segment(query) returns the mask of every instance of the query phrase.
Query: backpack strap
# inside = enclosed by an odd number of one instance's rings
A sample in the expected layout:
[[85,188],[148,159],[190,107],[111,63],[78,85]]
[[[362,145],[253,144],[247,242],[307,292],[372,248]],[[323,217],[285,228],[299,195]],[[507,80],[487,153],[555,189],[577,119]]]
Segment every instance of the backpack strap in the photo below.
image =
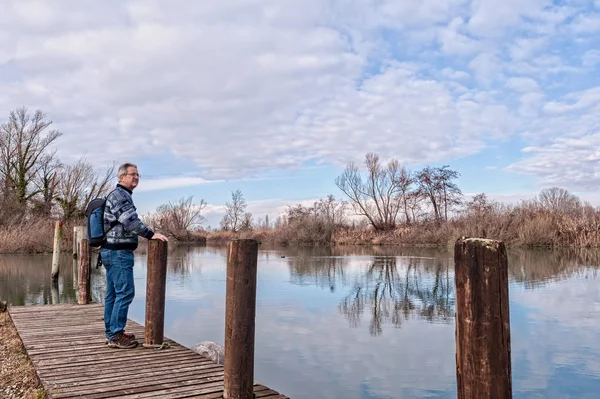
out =
[[[109,229],[105,232],[105,236],[107,235],[110,230],[120,223],[117,219],[109,224]],[[116,188],[115,188],[106,196],[105,203],[106,204],[106,201],[108,201],[108,197],[115,191],[116,191]],[[97,262],[100,263],[100,260]]]

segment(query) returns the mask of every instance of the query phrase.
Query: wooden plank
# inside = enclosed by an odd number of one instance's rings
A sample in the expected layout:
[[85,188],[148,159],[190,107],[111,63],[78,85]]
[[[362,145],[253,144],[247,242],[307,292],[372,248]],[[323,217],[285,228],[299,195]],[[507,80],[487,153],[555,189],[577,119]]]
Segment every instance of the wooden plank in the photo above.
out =
[[[143,349],[134,350],[112,349],[106,348],[107,353],[99,356],[84,356],[86,357],[72,356],[55,359],[51,358],[47,359],[38,359],[34,356],[34,362],[44,367],[63,364],[72,364],[76,366],[83,363],[87,363],[104,360],[108,360],[112,361],[116,360],[123,361],[127,360],[146,361],[159,359],[163,359],[167,356],[155,350],[149,349]],[[182,353],[172,354],[173,355],[177,355],[178,358],[190,358],[195,355],[192,353]],[[128,353],[122,353],[126,351]]]
[[57,373],[54,378],[54,382],[69,385],[67,384],[79,382],[83,379],[87,379],[88,375],[95,376],[101,376],[104,380],[117,379],[123,376],[131,376],[137,378],[143,378],[149,376],[161,376],[170,372],[183,372],[191,370],[200,370],[219,369],[219,365],[215,363],[206,363],[190,362],[183,364],[176,362],[171,363],[153,364],[151,369],[147,366],[140,368],[136,368],[125,366],[118,369],[100,370],[96,370],[86,373],[81,372],[68,374]]
[[[213,384],[216,388],[212,393],[204,389],[201,391],[205,393],[199,392],[197,387],[183,387],[167,389],[159,391],[155,391],[147,393],[123,396],[119,397],[121,399],[136,399],[157,398],[164,399],[187,398],[218,399],[222,399],[223,395],[218,383]],[[254,393],[260,392],[269,389],[259,384],[254,384]],[[203,385],[203,388],[209,388],[208,385]]]
[[201,398],[209,397],[209,395],[218,395],[213,397],[222,399],[223,381],[214,382],[205,384],[200,387],[195,385],[193,386],[182,386],[162,389],[149,392],[122,395],[117,397],[120,399],[145,399],[149,398],[172,399],[186,398],[190,397]]
[[[95,304],[81,305],[70,303],[66,304],[46,305],[17,306],[13,306],[9,308],[11,315],[32,314],[55,314],[60,315],[72,311],[77,311],[93,313],[99,309],[104,309],[104,304]],[[52,306],[52,310],[48,308]]]
[[[31,342],[32,346],[38,343],[46,343],[59,342],[65,340],[69,340],[73,339],[73,336],[65,335],[56,336],[54,337],[44,333],[41,337],[36,337],[35,342]],[[92,331],[86,333],[82,332],[77,332],[76,338],[87,339],[99,339],[97,338],[105,339],[104,330],[104,325],[102,325],[101,329]],[[138,328],[126,326],[126,331],[135,334],[139,338],[143,338],[143,331]],[[26,336],[29,334],[22,334]]]
[[[104,358],[97,360],[90,360],[79,362],[58,362],[48,363],[48,361],[33,361],[37,365],[43,366],[43,370],[50,370],[66,368],[83,368],[91,365],[92,366],[96,364],[102,367],[115,363],[115,360],[125,362],[125,358]],[[138,362],[159,362],[165,360],[165,355],[155,353],[153,354],[149,352],[148,353],[132,358]],[[168,360],[179,361],[185,361],[190,360],[201,361],[196,357],[189,356],[189,354],[178,353],[176,354],[171,354],[168,358]]]
[[124,391],[133,392],[137,391],[144,392],[155,390],[155,386],[173,386],[174,383],[178,384],[185,381],[199,385],[207,381],[223,381],[223,371],[205,370],[203,371],[195,371],[181,372],[174,375],[163,374],[163,376],[159,378],[155,376],[147,378],[138,378],[132,377],[128,378],[108,379],[98,379],[89,383],[82,382],[81,387],[74,383],[67,385],[61,384],[60,388],[55,395],[58,398],[84,395],[86,396],[93,393],[100,393],[107,392],[107,389],[113,392],[120,392]]
[[[165,337],[164,341],[170,344],[169,348],[161,350],[140,347],[130,350],[108,348],[105,343],[103,315],[103,306],[98,304],[83,305],[69,304],[12,307],[9,311],[19,334],[49,398],[64,399],[84,397],[91,399],[116,398],[130,399],[139,398],[162,398],[167,399],[190,398],[218,399],[222,397],[224,384],[224,368],[209,359]],[[258,399],[287,398],[262,384],[255,383],[253,390]],[[144,339],[144,327],[128,319],[126,330],[136,335],[139,342]]]
[[61,399],[80,397],[84,393],[86,399],[91,399],[112,398],[121,396],[127,394],[143,393],[150,392],[160,389],[168,388],[178,386],[197,386],[201,391],[204,384],[218,382],[221,386],[223,383],[223,372],[218,376],[203,377],[201,381],[194,380],[187,377],[181,377],[175,381],[163,382],[157,382],[151,385],[131,385],[131,381],[123,381],[121,385],[117,387],[102,385],[95,389],[89,389],[82,392],[68,393],[63,394],[61,393],[53,394],[52,398]]
[[[91,375],[95,377],[99,372],[98,366],[94,363],[90,363],[89,365],[83,366],[79,366],[75,368],[69,366],[65,366],[53,369],[44,369],[44,371],[41,375],[55,376],[57,378],[67,378],[71,375]],[[188,359],[180,360],[176,358],[170,358],[163,361],[158,361],[152,362],[152,369],[159,369],[164,368],[175,369],[192,365],[215,364],[209,359],[200,360],[196,359]],[[115,365],[112,361],[110,371],[116,373],[125,371],[140,372],[144,370],[147,366],[145,362],[143,363],[137,362],[125,364],[121,363]],[[102,375],[110,375],[110,373],[105,372],[103,368]]]
[[[34,345],[31,349],[27,349],[29,354],[34,355],[38,354],[42,357],[58,357],[65,354],[69,354],[71,352],[75,352],[79,355],[85,355],[89,353],[97,353],[101,350],[107,349],[108,350],[115,351],[115,349],[106,347],[106,338],[102,337],[93,341],[88,340],[84,341],[75,341],[75,340],[66,342],[65,345],[45,345],[39,348]],[[172,341],[166,340],[164,341],[172,345],[176,344]],[[144,348],[149,350],[152,348]],[[140,339],[136,337],[136,339]]]

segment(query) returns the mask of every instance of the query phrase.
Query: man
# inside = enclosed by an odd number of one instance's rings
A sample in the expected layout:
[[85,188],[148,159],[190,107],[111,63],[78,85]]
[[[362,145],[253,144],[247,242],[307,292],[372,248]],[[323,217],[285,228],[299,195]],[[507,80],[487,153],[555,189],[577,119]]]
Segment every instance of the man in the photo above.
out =
[[102,263],[106,269],[107,285],[104,314],[105,332],[109,347],[127,349],[135,348],[138,344],[133,334],[128,334],[124,331],[127,320],[129,306],[133,300],[135,294],[133,273],[134,259],[134,251],[138,245],[138,235],[148,239],[168,240],[164,235],[154,232],[142,223],[136,211],[132,198],[132,192],[138,185],[140,176],[135,164],[125,163],[118,168],[118,183],[116,187],[108,196],[106,200],[104,219],[105,231],[107,231],[106,242],[103,246],[100,254]]

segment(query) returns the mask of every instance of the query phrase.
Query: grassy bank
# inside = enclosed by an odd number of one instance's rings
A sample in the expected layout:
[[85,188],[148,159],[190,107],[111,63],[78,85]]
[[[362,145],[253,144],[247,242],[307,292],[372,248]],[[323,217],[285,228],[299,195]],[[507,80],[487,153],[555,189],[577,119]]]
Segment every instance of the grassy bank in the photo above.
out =
[[[53,245],[55,226],[56,221],[48,218],[32,218],[21,222],[0,226],[0,253],[50,253],[53,249]],[[72,249],[73,237],[73,227],[76,225],[83,225],[83,222],[71,222],[63,224],[61,246],[62,250]]]
[[45,391],[42,387],[37,376],[34,368],[26,353],[22,343],[7,311],[0,313],[0,360],[1,364],[0,369],[0,397],[8,399],[42,399],[47,398]]
[[[569,211],[550,211],[534,204],[526,204],[514,207],[492,206],[486,208],[462,213],[446,221],[425,220],[408,224],[399,224],[395,228],[380,232],[365,224],[331,223],[317,215],[310,214],[281,223],[274,227],[249,228],[239,232],[225,231],[192,231],[181,235],[187,243],[198,244],[223,245],[235,238],[251,238],[263,243],[279,245],[389,245],[444,246],[451,245],[462,236],[497,239],[512,247],[553,247],[600,248],[600,211],[588,206]],[[46,218],[0,227],[0,253],[32,253],[52,251],[54,230],[54,221]],[[65,224],[63,230],[62,249],[68,252],[72,247],[73,226],[84,224],[80,221]],[[171,242],[179,242],[173,236]]]
[[584,208],[577,212],[552,212],[534,207],[522,207],[492,209],[484,213],[463,214],[448,221],[425,221],[400,225],[393,229],[385,231],[378,231],[366,226],[350,226],[346,224],[331,225],[324,221],[316,219],[308,219],[300,223],[292,223],[272,228],[253,229],[236,233],[230,232],[206,232],[207,242],[214,244],[223,244],[234,238],[253,238],[262,242],[283,245],[390,245],[443,246],[452,245],[458,238],[465,236],[497,239],[512,247],[551,247],[600,248],[600,213],[592,208]]

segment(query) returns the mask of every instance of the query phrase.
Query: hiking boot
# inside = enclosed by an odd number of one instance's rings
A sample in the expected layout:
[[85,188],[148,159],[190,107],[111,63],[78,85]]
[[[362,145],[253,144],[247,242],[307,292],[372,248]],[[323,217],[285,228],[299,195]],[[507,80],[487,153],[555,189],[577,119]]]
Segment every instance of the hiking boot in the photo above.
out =
[[124,334],[120,334],[119,336],[114,339],[109,341],[108,346],[108,347],[112,348],[127,349],[132,349],[138,346],[138,342],[129,338]]
[[[122,335],[131,340],[134,341],[136,340],[136,338],[134,334],[130,334],[123,332]],[[107,339],[106,338],[105,344],[109,344],[111,342]]]

